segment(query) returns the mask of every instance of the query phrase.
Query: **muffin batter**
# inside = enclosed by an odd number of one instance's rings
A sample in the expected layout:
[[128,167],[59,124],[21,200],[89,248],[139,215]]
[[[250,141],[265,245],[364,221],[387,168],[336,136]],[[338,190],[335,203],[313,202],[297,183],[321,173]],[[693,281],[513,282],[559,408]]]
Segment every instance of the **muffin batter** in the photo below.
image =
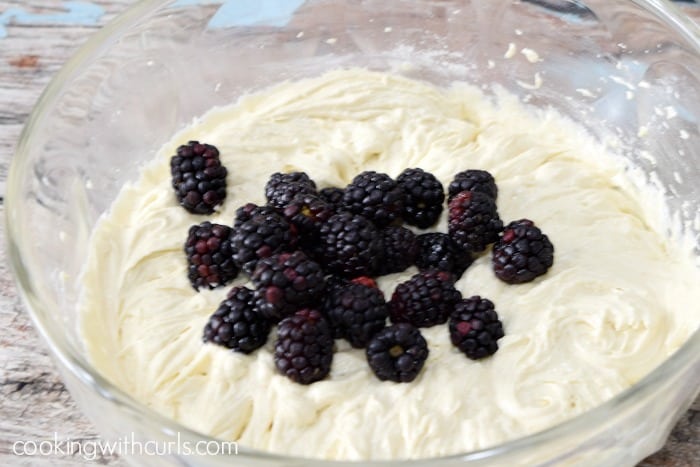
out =
[[[690,250],[665,235],[666,221],[642,200],[656,197],[651,187],[637,188],[620,162],[574,124],[553,111],[539,112],[524,107],[512,96],[502,95],[495,101],[465,83],[443,89],[398,76],[361,70],[344,70],[297,82],[284,83],[258,94],[246,96],[233,106],[214,109],[167,143],[137,181],[124,187],[110,210],[97,225],[89,246],[91,255],[83,276],[82,327],[86,348],[95,366],[110,380],[143,403],[193,429],[246,446],[286,454],[335,459],[417,458],[459,453],[490,446],[547,428],[596,406],[638,381],[680,347],[697,327],[700,274]],[[230,287],[197,293],[188,283],[183,245],[189,226],[207,220],[230,225],[237,207],[249,201],[264,204],[264,183],[272,172],[304,170],[322,187],[344,186],[362,170],[377,170],[395,177],[407,167],[420,167],[436,175],[446,187],[456,172],[469,168],[490,170],[499,186],[498,207],[504,223],[525,217],[535,221],[555,244],[555,263],[548,273],[529,284],[507,285],[494,277],[488,253],[479,258],[456,285],[465,297],[478,294],[494,301],[506,333],[495,356],[477,362],[468,359],[450,343],[446,324],[421,330],[431,350],[424,369],[413,383],[380,382],[371,372],[363,353],[338,340],[330,377],[307,387],[296,384],[276,372],[272,354],[274,331],[265,347],[247,356],[201,341],[203,327]],[[221,210],[210,217],[191,215],[177,204],[170,182],[169,160],[178,146],[193,138],[217,146],[228,172],[228,195]],[[396,285],[417,272],[414,268],[379,280],[388,299]],[[434,230],[446,231],[444,216]],[[242,273],[233,285],[247,282]]]

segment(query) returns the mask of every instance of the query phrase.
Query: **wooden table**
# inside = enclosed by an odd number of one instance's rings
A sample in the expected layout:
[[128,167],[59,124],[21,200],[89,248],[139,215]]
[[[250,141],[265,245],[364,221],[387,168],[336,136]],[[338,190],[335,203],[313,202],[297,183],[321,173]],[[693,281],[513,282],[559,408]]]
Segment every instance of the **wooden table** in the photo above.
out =
[[[65,2],[58,0],[0,0],[0,212],[4,196],[7,169],[22,127],[38,96],[67,58],[101,26],[126,8],[134,0],[96,0],[80,2]],[[75,465],[81,461],[80,457],[61,456],[21,458],[11,453],[14,441],[49,439],[58,431],[61,437],[76,440],[94,440],[98,438],[93,427],[78,410],[63,384],[18,299],[16,289],[10,274],[5,253],[5,231],[0,228],[0,465]],[[678,423],[663,450],[642,462],[640,466],[700,467],[700,397]],[[700,6],[685,2],[682,7],[692,16],[700,20]],[[124,465],[123,461],[115,457],[101,457],[93,462],[108,465]]]

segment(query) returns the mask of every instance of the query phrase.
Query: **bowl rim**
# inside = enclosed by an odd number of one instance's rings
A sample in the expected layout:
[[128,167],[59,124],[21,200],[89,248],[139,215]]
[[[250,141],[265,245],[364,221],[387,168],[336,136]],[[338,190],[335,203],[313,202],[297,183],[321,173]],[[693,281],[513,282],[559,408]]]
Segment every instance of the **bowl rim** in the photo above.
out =
[[[22,162],[27,151],[32,130],[45,116],[43,109],[59,96],[66,83],[70,82],[82,66],[98,55],[107,46],[117,40],[123,28],[132,26],[146,15],[177,2],[177,0],[140,0],[115,17],[91,36],[72,56],[52,79],[40,96],[24,126],[8,171],[4,223],[7,234],[6,246],[12,274],[18,287],[18,293],[34,325],[53,356],[74,376],[103,400],[155,424],[162,435],[171,436],[177,433],[195,441],[221,441],[177,422],[148,407],[106,379],[81,355],[68,344],[62,334],[45,321],[37,310],[42,309],[43,304],[35,292],[21,256],[20,235],[13,220],[17,217],[16,202],[22,199],[19,180],[23,171]],[[639,399],[649,397],[675,374],[693,364],[700,369],[700,329],[696,329],[684,344],[661,364],[636,383],[594,408],[543,430],[490,447],[452,455],[414,459],[352,461],[290,456],[242,446],[230,457],[283,462],[304,462],[309,465],[377,465],[385,466],[398,463],[405,465],[425,463],[440,465],[456,461],[496,460],[501,455],[516,455],[536,445],[578,434],[589,428],[592,420],[597,420],[602,424],[611,419],[610,414],[624,411],[633,407]],[[628,0],[650,12],[679,33],[700,53],[700,27],[667,0]]]

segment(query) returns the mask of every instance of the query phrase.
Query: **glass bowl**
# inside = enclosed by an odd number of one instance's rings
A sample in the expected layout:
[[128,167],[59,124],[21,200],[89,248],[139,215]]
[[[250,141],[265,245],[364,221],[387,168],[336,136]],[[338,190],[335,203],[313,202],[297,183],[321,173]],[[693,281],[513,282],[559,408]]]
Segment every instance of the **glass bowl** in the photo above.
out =
[[[107,440],[116,440],[130,432],[139,441],[192,443],[212,440],[164,418],[109,383],[88,363],[77,329],[76,302],[81,289],[77,280],[87,255],[84,247],[97,220],[108,208],[124,183],[137,177],[139,169],[167,139],[213,106],[231,102],[241,95],[283,80],[314,76],[333,68],[357,66],[397,72],[441,85],[457,80],[483,85],[487,93],[496,83],[536,107],[552,107],[582,124],[599,139],[614,137],[619,151],[636,167],[663,186],[669,211],[695,226],[689,233],[698,236],[700,197],[700,44],[695,26],[664,0],[520,0],[360,0],[352,1],[310,0],[265,1],[151,0],[139,2],[94,36],[59,73],[42,96],[24,129],[10,172],[7,197],[9,255],[23,298],[38,330],[47,343],[73,397]],[[697,394],[700,381],[700,334],[696,331],[683,347],[639,383],[595,409],[552,428],[488,449],[438,459],[376,463],[383,465],[632,465],[662,446],[675,421]],[[150,465],[258,465],[328,465],[325,461],[292,459],[240,447],[236,455],[186,456],[174,451],[162,456],[130,459]],[[663,118],[658,109],[675,109],[675,118]]]

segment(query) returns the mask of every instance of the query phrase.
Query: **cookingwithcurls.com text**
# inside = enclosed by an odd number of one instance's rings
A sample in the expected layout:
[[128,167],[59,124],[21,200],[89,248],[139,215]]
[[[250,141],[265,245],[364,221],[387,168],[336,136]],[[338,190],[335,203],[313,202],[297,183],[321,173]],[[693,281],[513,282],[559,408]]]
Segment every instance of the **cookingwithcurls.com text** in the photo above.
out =
[[75,439],[68,437],[62,437],[56,432],[51,439],[17,440],[12,445],[12,451],[14,455],[24,457],[80,457],[89,461],[98,459],[125,456],[164,456],[168,455],[183,456],[201,456],[232,455],[238,454],[238,444],[233,441],[224,441],[206,440],[194,441],[181,439],[180,433],[176,433],[176,439],[170,440],[145,440],[137,439],[135,432],[112,441],[103,440],[98,438],[86,438]]

